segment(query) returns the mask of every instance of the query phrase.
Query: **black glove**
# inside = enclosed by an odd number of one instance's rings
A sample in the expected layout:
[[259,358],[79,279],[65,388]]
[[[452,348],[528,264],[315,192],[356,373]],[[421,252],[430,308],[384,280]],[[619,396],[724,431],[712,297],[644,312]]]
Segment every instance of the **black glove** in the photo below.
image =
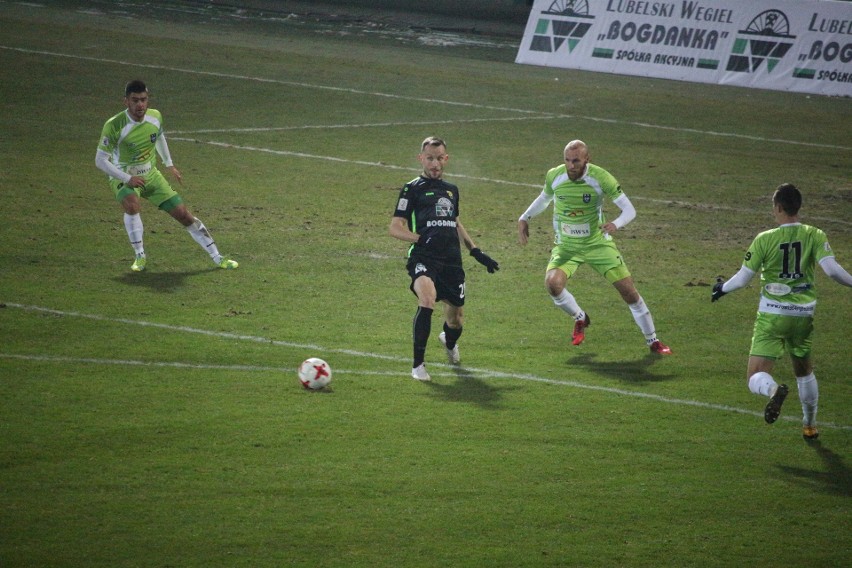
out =
[[727,293],[722,290],[723,283],[724,283],[722,278],[718,278],[712,289],[712,293],[711,302],[715,302]]
[[475,248],[470,250],[470,255],[474,257],[478,262],[486,267],[489,273],[493,273],[499,269],[498,262],[493,259],[486,254],[482,252],[479,248]]

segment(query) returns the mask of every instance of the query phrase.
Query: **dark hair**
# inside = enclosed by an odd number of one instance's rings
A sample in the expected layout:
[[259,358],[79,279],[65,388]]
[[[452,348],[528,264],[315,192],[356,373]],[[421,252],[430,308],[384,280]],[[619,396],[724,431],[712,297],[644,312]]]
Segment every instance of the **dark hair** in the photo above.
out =
[[134,80],[127,83],[125,87],[125,97],[129,97],[131,93],[140,93],[147,92],[147,88],[144,82],[140,80]]
[[802,196],[799,190],[795,185],[788,183],[784,183],[778,186],[773,196],[773,203],[780,206],[783,211],[789,216],[793,216],[797,215],[802,204]]
[[428,146],[434,146],[432,147],[444,146],[446,149],[446,143],[440,138],[433,136],[431,136],[422,141],[421,147],[421,151],[425,149]]

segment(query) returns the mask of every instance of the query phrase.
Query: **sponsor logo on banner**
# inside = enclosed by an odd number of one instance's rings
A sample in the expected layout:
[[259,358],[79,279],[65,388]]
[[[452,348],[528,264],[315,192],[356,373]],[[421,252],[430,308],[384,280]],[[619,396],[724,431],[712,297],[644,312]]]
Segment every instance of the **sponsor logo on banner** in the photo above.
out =
[[727,71],[750,73],[756,73],[764,70],[770,74],[773,70],[794,44],[796,36],[790,34],[790,24],[786,15],[779,10],[771,9],[759,14],[751,20],[744,30],[739,31],[733,45],[732,53],[728,60]]
[[756,0],[534,0],[516,59],[518,63],[708,83],[852,97],[852,1]]
[[583,38],[592,26],[594,16],[588,13],[588,2],[584,0],[554,0],[547,9],[542,11],[537,23],[535,32],[532,36],[529,49],[535,51],[552,53],[561,50],[571,52]]

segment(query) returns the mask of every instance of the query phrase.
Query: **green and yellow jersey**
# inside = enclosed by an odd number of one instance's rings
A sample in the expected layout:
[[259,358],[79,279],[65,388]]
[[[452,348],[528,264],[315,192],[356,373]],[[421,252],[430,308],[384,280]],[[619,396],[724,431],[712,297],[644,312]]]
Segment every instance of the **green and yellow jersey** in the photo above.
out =
[[162,136],[162,118],[160,112],[154,109],[148,109],[145,116],[141,122],[135,122],[129,115],[127,111],[123,111],[106,121],[102,130],[98,149],[110,154],[112,164],[132,176],[146,176],[156,165],[156,146],[158,138]]
[[818,228],[800,223],[794,223],[780,226],[757,235],[745,254],[743,266],[755,272],[761,272],[761,298],[759,311],[772,314],[799,316],[813,316],[817,297],[815,283],[815,266],[822,258],[834,256],[825,233]]
[[613,201],[623,194],[620,185],[612,175],[601,167],[589,163],[583,176],[575,181],[570,179],[564,164],[549,170],[546,176],[544,192],[553,198],[553,221],[556,245],[580,246],[612,238],[601,231],[601,226],[606,223],[603,208],[606,197]]

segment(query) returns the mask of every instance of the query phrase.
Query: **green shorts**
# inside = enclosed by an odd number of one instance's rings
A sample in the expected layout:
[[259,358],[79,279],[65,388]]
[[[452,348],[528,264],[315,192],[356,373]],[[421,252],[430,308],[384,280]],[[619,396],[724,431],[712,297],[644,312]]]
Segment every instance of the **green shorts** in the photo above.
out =
[[798,358],[806,358],[810,356],[812,342],[813,322],[813,317],[796,317],[758,312],[754,328],[750,355],[773,359],[778,359],[786,352]]
[[141,187],[134,188],[128,186],[122,181],[112,178],[109,179],[110,186],[114,192],[116,200],[120,202],[131,193],[136,193],[139,197],[147,200],[166,212],[170,211],[182,203],[182,199],[178,193],[172,188],[168,181],[158,169],[154,168],[144,176],[145,184]]
[[573,275],[581,264],[588,264],[597,272],[602,275],[612,284],[631,275],[618,249],[612,240],[602,240],[593,244],[569,248],[562,245],[555,246],[552,250],[551,257],[546,270],[559,269],[566,273],[569,278]]

